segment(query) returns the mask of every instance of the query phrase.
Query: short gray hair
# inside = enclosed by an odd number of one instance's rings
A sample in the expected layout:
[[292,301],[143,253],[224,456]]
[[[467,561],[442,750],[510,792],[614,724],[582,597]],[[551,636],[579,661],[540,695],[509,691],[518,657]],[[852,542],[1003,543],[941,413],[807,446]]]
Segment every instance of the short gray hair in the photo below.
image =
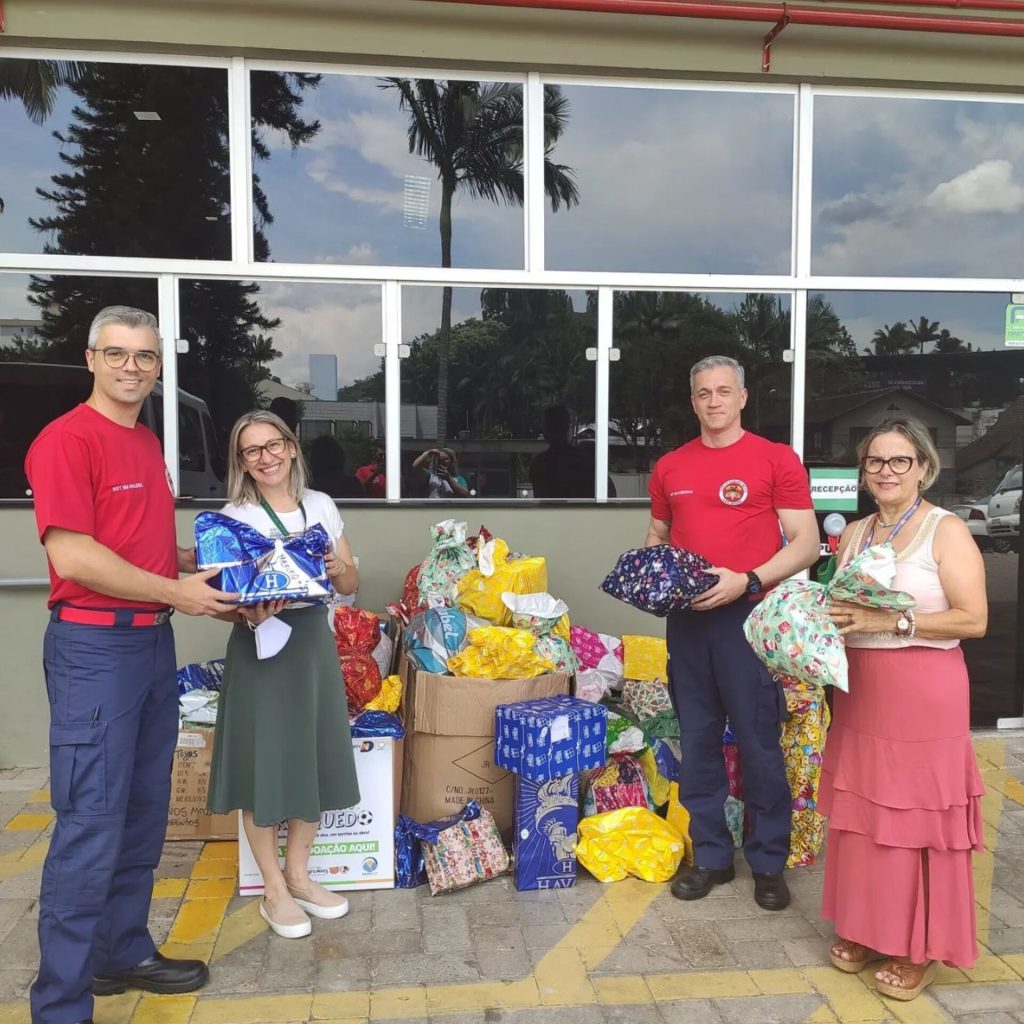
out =
[[153,314],[137,308],[123,305],[113,305],[101,309],[91,322],[87,344],[89,349],[96,349],[102,329],[109,325],[119,325],[131,328],[150,328],[154,333],[162,349],[162,340],[160,336],[158,320]]
[[740,390],[745,387],[745,374],[742,365],[733,358],[725,356],[708,356],[695,363],[690,370],[690,389],[692,395],[695,377],[699,374],[717,368],[730,368],[735,372]]

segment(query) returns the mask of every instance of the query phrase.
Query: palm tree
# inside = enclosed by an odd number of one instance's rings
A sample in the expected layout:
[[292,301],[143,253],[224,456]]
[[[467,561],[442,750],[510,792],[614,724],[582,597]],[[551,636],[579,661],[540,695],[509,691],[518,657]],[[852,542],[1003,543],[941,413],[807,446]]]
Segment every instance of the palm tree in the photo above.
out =
[[938,329],[939,321],[931,321],[926,317],[922,315],[916,322],[912,322],[909,332],[908,340],[919,346],[919,354],[923,355],[925,345],[938,341],[941,336]]
[[[910,332],[904,322],[900,321],[891,325],[885,324],[883,328],[876,329],[873,336],[874,354],[879,355],[897,355],[907,350],[915,344]],[[866,352],[871,355],[870,350]]]
[[[30,120],[37,125],[42,125],[53,111],[57,88],[73,84],[81,76],[84,65],[76,61],[60,61],[0,58],[0,100],[9,99],[20,100]],[[0,215],[4,210],[4,201],[0,196]]]
[[969,343],[965,344],[963,340],[956,336],[951,335],[948,329],[942,329],[935,343],[935,347],[932,353],[947,353],[967,351],[971,351],[973,346]]
[[[400,109],[409,114],[408,150],[434,165],[442,188],[439,221],[442,268],[452,266],[452,200],[459,190],[489,201],[522,206],[524,195],[523,160],[523,89],[518,84],[444,80],[389,78],[381,87],[398,91]],[[568,117],[568,102],[558,86],[544,86],[545,190],[554,211],[578,203],[578,193],[571,168],[551,162],[550,153],[564,130]],[[452,287],[446,286],[443,290],[438,357],[437,426],[438,442],[447,439],[448,383],[451,326]]]

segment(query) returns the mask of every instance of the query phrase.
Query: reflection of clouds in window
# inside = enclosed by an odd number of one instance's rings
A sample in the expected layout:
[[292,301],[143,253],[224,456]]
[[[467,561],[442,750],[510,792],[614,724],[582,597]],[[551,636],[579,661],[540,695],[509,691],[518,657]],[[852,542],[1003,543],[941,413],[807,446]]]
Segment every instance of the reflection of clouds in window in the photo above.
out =
[[[437,168],[429,161],[409,151],[408,112],[399,109],[397,92],[380,88],[381,78],[325,74],[317,90],[306,93],[302,115],[321,122],[317,135],[293,151],[282,133],[268,133],[266,140],[273,156],[258,169],[276,219],[267,229],[274,260],[370,263],[350,253],[354,247],[368,246],[381,264],[440,265],[439,219],[441,191],[437,184]],[[457,266],[521,267],[523,258],[523,210],[475,198],[459,190],[453,200],[453,263]],[[422,191],[410,205],[409,182],[417,183]]]
[[580,193],[580,207],[547,214],[548,266],[558,268],[615,269],[627,271],[786,272],[789,266],[793,113],[792,97],[783,95],[565,86],[570,109],[566,130],[554,158],[574,168]]
[[857,97],[818,97],[815,102],[814,227],[814,272],[832,274],[1014,276],[1024,258],[1024,240],[1006,216],[1024,208],[1024,105]]
[[381,309],[379,288],[366,286],[263,283],[258,301],[262,311],[268,317],[281,319],[281,324],[273,333],[274,347],[283,354],[269,366],[270,372],[288,386],[309,380],[309,355],[314,354],[332,354],[337,356],[339,388],[378,371],[381,362],[374,354],[374,345],[381,341]]

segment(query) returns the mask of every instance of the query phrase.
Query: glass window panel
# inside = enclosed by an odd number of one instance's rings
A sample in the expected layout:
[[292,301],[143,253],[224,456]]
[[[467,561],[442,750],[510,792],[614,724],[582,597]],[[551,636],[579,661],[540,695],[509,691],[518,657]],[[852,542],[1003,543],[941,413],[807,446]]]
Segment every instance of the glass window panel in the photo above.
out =
[[[586,360],[586,348],[596,346],[596,292],[487,288],[406,287],[402,289],[403,338],[412,352],[401,364],[403,497],[542,498],[594,498],[594,453],[593,440],[595,364]],[[447,374],[438,368],[447,361]]]
[[789,273],[790,267],[792,195],[793,97],[788,95],[754,93],[578,86],[564,86],[563,132],[549,158],[572,176],[579,202],[546,211],[546,264],[547,268],[634,272]]
[[[0,498],[26,498],[29,489],[22,465],[29,446],[45,425],[87,398],[92,389],[92,377],[85,364],[88,330],[93,317],[106,305],[127,304],[158,314],[157,286],[155,279],[35,275],[0,273]],[[162,390],[159,383],[143,408],[139,420],[156,431]]]
[[[523,267],[523,90],[520,84],[448,80],[383,78],[334,74],[292,77],[292,83],[301,82],[301,132],[283,130],[281,126],[254,124],[258,155],[267,158],[259,167],[254,211],[257,230],[264,233],[270,252],[257,250],[257,259],[323,263],[515,268]],[[254,98],[273,89],[272,72],[252,72],[251,81]],[[264,197],[274,214],[269,222],[260,206]]]
[[[1018,661],[1018,632],[1024,628],[1019,597],[1024,590],[1019,561],[1019,468],[1024,459],[1024,351],[1003,345],[1004,311],[1010,296],[974,294],[828,292],[809,298],[806,421],[806,460],[809,465],[856,466],[856,444],[878,423],[893,416],[913,416],[928,426],[941,458],[941,473],[926,498],[962,517],[984,555],[990,621],[986,638],[962,643],[971,677],[972,721],[991,726],[999,716],[1019,716],[1024,668]],[[874,510],[866,494],[857,513],[844,513],[850,519]],[[1017,488],[1012,486],[1016,466]]]
[[1020,215],[1024,207],[1024,104],[906,98],[816,96],[814,103],[814,137],[812,263],[813,273],[830,275],[1011,277],[1019,274],[1024,258],[1024,237],[1020,230]]
[[[181,328],[190,350],[178,357],[179,381],[186,393],[202,436],[187,442],[183,426],[180,447],[181,492],[196,496],[223,496],[228,439],[235,420],[247,410],[270,407],[298,432],[314,487],[344,501],[384,497],[384,478],[376,474],[375,454],[385,446],[383,361],[374,354],[374,346],[382,341],[380,286],[364,285],[193,280],[180,282]],[[208,473],[197,475],[190,459],[202,452],[218,478],[216,487]]]
[[4,143],[0,168],[0,251],[85,255],[203,259],[230,259],[226,70],[175,66],[44,60],[0,59],[0,138]]
[[772,440],[789,443],[791,418],[791,366],[782,361],[790,342],[790,302],[789,295],[622,291],[614,295],[613,345],[620,350],[620,360],[611,364],[609,400],[610,428],[609,467],[616,498],[646,498],[649,474],[659,457],[700,435],[700,428],[690,402],[689,372],[693,364],[710,354],[734,357],[744,368],[748,398],[742,420],[745,428]]

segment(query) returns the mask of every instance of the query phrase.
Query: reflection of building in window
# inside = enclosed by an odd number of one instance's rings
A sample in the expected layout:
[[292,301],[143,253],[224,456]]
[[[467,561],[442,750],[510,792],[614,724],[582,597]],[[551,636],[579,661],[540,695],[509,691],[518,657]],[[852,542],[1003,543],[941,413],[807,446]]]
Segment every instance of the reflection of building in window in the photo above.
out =
[[42,321],[16,318],[0,318],[0,348],[18,341],[28,342],[34,339],[38,330],[42,325]]
[[403,199],[403,220],[404,226],[417,229],[425,229],[427,221],[431,183],[430,178],[421,176],[406,175],[404,180]]
[[199,412],[195,409],[185,405],[179,405],[178,418],[180,465],[184,468],[194,471],[205,471],[206,461],[203,443],[202,426],[200,420]]
[[337,399],[338,384],[337,357],[332,354],[310,354],[308,358],[309,364],[309,374],[312,396],[322,401],[333,401]]
[[804,457],[809,462],[825,462],[855,465],[857,446],[874,426],[886,419],[903,416],[915,417],[928,428],[940,456],[941,472],[932,492],[936,495],[955,494],[956,430],[971,421],[956,410],[947,408],[920,395],[894,388],[884,390],[874,390],[809,399],[805,406],[806,436],[811,440]]
[[1020,462],[1021,453],[1024,448],[1024,397],[1019,397],[1002,411],[998,418],[984,435],[959,450],[956,455],[957,484],[962,493],[978,497],[990,494],[1007,470]]

